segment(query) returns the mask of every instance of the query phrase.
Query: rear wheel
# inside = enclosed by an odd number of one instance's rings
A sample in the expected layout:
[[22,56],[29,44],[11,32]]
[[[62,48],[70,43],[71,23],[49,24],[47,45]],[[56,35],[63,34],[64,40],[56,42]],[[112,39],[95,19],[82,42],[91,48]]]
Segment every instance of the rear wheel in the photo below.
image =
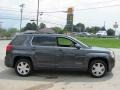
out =
[[15,65],[15,72],[19,75],[25,77],[23,76],[27,76],[30,75],[32,70],[32,66],[30,61],[26,59],[21,59],[17,61]]
[[96,78],[98,78],[102,77],[106,74],[107,70],[107,64],[102,60],[95,60],[91,62],[89,66],[89,71],[92,76]]

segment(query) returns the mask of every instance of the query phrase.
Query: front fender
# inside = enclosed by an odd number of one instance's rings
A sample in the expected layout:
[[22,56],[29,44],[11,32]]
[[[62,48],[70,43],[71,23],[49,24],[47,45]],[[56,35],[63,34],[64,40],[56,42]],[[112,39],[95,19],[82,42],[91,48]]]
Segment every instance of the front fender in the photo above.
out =
[[86,58],[84,63],[86,64],[85,70],[88,70],[88,68],[90,60],[98,58],[102,58],[106,60],[107,60],[108,64],[109,62],[109,58],[110,58],[108,54],[106,53],[89,53],[85,56],[88,58]]

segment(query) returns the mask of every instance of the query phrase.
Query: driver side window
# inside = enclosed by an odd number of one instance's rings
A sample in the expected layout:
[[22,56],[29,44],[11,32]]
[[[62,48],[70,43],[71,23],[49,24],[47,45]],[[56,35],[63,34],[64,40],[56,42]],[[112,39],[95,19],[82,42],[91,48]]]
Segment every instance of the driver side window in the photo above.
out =
[[63,37],[59,37],[57,40],[57,42],[58,46],[63,47],[75,47],[75,43],[72,41],[68,39]]

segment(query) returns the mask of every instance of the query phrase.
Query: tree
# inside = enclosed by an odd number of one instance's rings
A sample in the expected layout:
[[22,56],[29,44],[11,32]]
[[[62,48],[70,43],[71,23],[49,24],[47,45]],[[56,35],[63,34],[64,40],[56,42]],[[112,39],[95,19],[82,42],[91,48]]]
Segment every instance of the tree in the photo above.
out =
[[63,30],[63,33],[67,34],[69,31],[69,30],[67,25],[66,24]]
[[61,34],[63,33],[63,30],[59,27],[53,27],[52,29],[56,32],[54,33]]
[[6,29],[0,28],[0,37],[2,37],[6,36],[6,31],[7,33]]
[[13,37],[16,33],[17,31],[18,33],[18,29],[16,28],[9,28],[8,30],[4,29],[1,28],[0,31],[0,37]]
[[9,28],[7,32],[7,35],[11,37],[15,35],[16,33],[17,31],[18,33],[18,29],[16,28]]
[[32,30],[32,24],[31,23],[27,23],[25,27],[24,26],[24,31],[28,30]]
[[73,25],[73,32],[79,32],[79,31],[76,26],[77,25]]
[[107,35],[110,36],[115,36],[115,31],[114,30],[110,28],[110,29],[107,30]]
[[96,34],[100,29],[101,31],[101,28],[97,26],[92,26],[94,27],[89,28],[91,27],[87,27],[85,31],[87,31],[87,32]]
[[37,30],[37,24],[36,26],[35,22],[31,23],[27,23],[25,27],[21,30],[22,32],[28,30]]
[[32,25],[31,29],[32,27],[32,30],[37,30],[37,26],[35,22],[33,22]]
[[46,28],[46,25],[44,23],[40,23],[39,28],[40,29]]
[[84,32],[85,30],[85,25],[81,23],[79,23],[73,26],[73,31],[76,32]]

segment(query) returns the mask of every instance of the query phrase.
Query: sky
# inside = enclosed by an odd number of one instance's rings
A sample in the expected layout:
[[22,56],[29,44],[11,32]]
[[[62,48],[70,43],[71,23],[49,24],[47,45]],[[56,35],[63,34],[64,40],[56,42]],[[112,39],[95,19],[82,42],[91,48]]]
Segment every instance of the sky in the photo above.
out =
[[[119,26],[120,22],[120,0],[40,0],[40,12],[47,12],[62,11],[66,11],[69,7],[73,7],[74,9],[74,24],[76,24],[80,22],[85,24],[86,27],[97,26],[103,27],[105,21],[106,25],[106,28],[113,28],[113,24],[117,21]],[[37,3],[38,0],[1,0],[0,5],[0,22],[3,28],[10,28],[12,27],[19,28],[20,22],[20,9],[19,5],[21,4],[25,4],[23,11],[23,17],[24,19],[27,18],[27,20],[23,20],[22,27],[24,27],[27,22],[32,22],[29,20],[36,19]],[[63,28],[66,23],[66,19],[67,15],[68,14],[61,12],[57,13],[43,13],[43,15],[39,16],[39,21],[45,23],[48,27],[59,26]],[[87,8],[105,7],[107,6],[111,6],[112,7],[102,8],[93,9],[89,9]],[[16,20],[6,19],[4,18],[11,18]]]

